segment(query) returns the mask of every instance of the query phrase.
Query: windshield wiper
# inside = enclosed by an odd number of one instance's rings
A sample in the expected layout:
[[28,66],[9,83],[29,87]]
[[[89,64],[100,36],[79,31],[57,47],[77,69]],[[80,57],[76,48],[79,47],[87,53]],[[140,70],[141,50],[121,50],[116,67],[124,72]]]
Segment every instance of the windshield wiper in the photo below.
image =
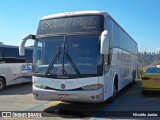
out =
[[53,66],[53,64],[54,64],[56,60],[59,56],[61,52],[60,53],[60,48],[61,42],[58,48],[58,50],[56,54],[51,61],[51,63],[50,63],[46,72],[45,75],[48,75],[50,71]]
[[65,54],[69,61],[71,65],[75,71],[78,75],[81,75],[80,71],[78,69],[72,60],[70,56],[66,50]]

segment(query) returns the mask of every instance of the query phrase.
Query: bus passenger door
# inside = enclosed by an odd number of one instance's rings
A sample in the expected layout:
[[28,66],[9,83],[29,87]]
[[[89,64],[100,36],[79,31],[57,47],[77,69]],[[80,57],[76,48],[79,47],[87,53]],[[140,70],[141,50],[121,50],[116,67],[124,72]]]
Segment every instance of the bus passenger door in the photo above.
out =
[[113,85],[112,81],[113,77],[112,79],[112,72],[110,67],[108,54],[105,54],[104,57],[104,99],[107,99],[112,96],[112,83]]

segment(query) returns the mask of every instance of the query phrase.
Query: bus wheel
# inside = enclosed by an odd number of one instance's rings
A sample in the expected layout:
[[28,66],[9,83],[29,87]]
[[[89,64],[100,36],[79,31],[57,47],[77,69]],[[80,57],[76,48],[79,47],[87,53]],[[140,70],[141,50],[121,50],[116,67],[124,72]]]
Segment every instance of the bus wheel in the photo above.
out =
[[0,77],[0,89],[1,91],[4,87],[4,83],[2,79]]
[[135,83],[135,81],[136,77],[135,79],[136,74],[135,76],[135,71],[133,71],[132,74],[132,80],[131,85],[134,85]]
[[117,88],[116,84],[114,84],[113,89],[113,97],[114,99],[117,94]]
[[109,101],[111,104],[114,100],[117,94],[117,87],[115,83],[114,83],[112,96],[109,100]]

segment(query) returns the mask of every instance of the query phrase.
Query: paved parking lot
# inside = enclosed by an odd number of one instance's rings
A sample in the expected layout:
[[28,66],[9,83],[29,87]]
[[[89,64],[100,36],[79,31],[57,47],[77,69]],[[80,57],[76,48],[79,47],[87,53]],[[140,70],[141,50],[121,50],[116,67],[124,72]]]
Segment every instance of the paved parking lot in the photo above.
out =
[[[157,94],[146,96],[141,95],[141,81],[137,80],[134,86],[129,86],[127,87],[119,93],[117,97],[112,103],[108,101],[105,102],[100,104],[78,103],[67,103],[59,101],[39,101],[34,99],[32,92],[32,88],[31,83],[28,83],[17,85],[7,87],[2,91],[0,93],[0,111],[42,111],[48,115],[54,116],[56,119],[73,118],[85,117],[87,119],[91,119],[89,118],[96,119],[106,117],[105,114],[110,111],[114,114],[116,114],[121,111],[129,111],[133,112],[138,111],[136,112],[147,111],[160,111],[160,95]],[[100,117],[99,114],[103,116],[104,117]],[[114,111],[118,111],[119,112],[114,112]]]

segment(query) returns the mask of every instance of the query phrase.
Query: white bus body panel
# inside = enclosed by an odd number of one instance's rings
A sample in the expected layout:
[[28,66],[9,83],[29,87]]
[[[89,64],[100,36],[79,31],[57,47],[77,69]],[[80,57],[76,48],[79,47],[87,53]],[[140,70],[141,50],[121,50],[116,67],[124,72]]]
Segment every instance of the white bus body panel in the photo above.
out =
[[112,96],[113,94],[113,88],[115,77],[116,74],[118,77],[118,91],[119,91],[125,87],[132,82],[132,77],[133,71],[137,69],[136,67],[137,65],[137,59],[138,59],[136,55],[129,52],[123,50],[119,48],[113,48],[112,53],[111,63],[109,71],[106,71],[108,72],[104,74],[104,79],[102,76],[100,80],[103,84],[104,82],[104,100],[106,100]]
[[136,66],[137,63],[136,62],[137,56],[133,54],[131,54],[131,53],[119,48],[113,48],[113,52],[111,66],[110,71],[111,69],[111,73],[113,77],[113,82],[114,80],[114,74],[117,74],[118,76],[118,91],[125,87],[127,85],[132,82],[132,75],[133,71],[137,69]]
[[32,80],[27,77],[31,77],[32,73],[32,64],[30,63],[6,63],[4,64],[0,64],[0,76],[4,78],[5,78],[6,84],[6,86],[20,83],[27,82],[32,82],[30,81]]
[[112,82],[113,84],[113,82],[112,78],[110,74],[110,72],[109,72],[103,76],[99,78],[99,83],[104,85],[104,92],[103,90],[104,94],[103,92],[104,98],[104,100],[102,101],[104,101],[111,97],[113,92],[112,90],[113,86]]

